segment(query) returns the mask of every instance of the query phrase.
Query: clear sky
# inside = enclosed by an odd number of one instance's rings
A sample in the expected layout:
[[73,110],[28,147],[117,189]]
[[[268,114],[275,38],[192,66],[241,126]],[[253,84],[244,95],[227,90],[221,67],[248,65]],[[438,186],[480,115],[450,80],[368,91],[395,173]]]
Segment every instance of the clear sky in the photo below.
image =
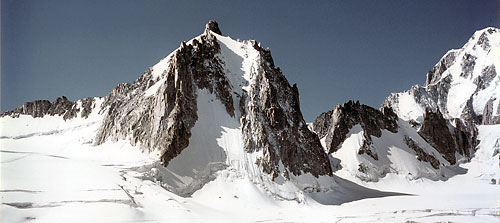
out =
[[442,1],[428,0],[408,1],[404,0],[362,1],[152,1],[121,1],[13,0],[2,0],[1,11],[1,111],[10,110],[27,101],[46,99],[52,101],[63,94],[72,100],[93,96],[105,96],[119,83],[133,81],[148,68],[177,48],[182,40],[188,40],[202,33],[208,20],[216,19],[224,35],[242,39],[255,39],[270,48],[275,62],[281,69],[291,84],[297,83],[300,91],[301,107],[306,121],[311,121],[322,112],[332,109],[335,105],[353,99],[378,108],[388,94],[409,89],[413,84],[424,84],[426,73],[449,49],[461,47],[476,30],[489,26],[498,27],[498,9],[496,0],[452,0]]

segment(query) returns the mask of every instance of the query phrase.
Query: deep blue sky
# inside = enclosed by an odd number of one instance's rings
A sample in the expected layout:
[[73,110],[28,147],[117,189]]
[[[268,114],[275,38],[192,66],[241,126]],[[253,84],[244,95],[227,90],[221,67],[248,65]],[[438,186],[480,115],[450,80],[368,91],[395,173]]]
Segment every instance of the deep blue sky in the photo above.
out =
[[12,109],[25,102],[40,99],[54,100],[58,96],[65,95],[72,100],[92,96],[105,96],[119,83],[133,81],[148,68],[177,48],[182,40],[188,40],[202,33],[206,22],[211,19],[217,20],[224,35],[242,39],[255,39],[270,48],[275,62],[282,70],[291,84],[298,83],[302,110],[306,121],[311,121],[320,113],[331,109],[337,104],[353,99],[377,108],[389,93],[407,90],[410,86],[424,83],[426,73],[441,57],[449,49],[461,47],[476,30],[489,26],[498,26],[497,0],[403,1],[236,1],[131,1],[3,0],[1,12],[2,75],[1,92],[1,111]]

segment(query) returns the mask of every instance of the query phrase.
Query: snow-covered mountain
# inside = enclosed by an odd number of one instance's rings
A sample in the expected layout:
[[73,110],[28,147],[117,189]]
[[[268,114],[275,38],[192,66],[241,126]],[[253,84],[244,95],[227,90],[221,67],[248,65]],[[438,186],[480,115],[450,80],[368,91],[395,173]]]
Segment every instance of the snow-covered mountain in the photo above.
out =
[[269,49],[263,49],[256,41],[238,41],[223,36],[216,22],[210,21],[201,35],[181,44],[179,48],[144,73],[132,84],[120,84],[105,98],[92,98],[71,102],[63,97],[52,103],[45,101],[30,102],[4,114],[14,117],[25,114],[35,117],[62,116],[65,120],[77,117],[86,118],[91,112],[97,112],[102,119],[93,143],[98,145],[111,141],[126,140],[146,152],[159,154],[159,162],[144,170],[146,176],[161,183],[165,188],[179,195],[188,196],[216,177],[216,172],[225,169],[230,169],[260,185],[274,196],[285,199],[294,199],[304,191],[330,191],[335,185],[328,160],[316,135],[309,130],[301,114],[297,85],[291,86],[273,61]]
[[[400,175],[408,179],[428,178],[435,180],[443,180],[465,171],[458,167],[457,163],[469,162],[477,150],[481,149],[492,152],[491,160],[499,159],[494,147],[486,146],[482,149],[478,137],[479,125],[499,124],[499,114],[500,78],[497,74],[500,61],[500,30],[495,28],[486,28],[475,33],[462,49],[449,51],[428,73],[425,86],[414,86],[408,91],[392,94],[387,97],[379,110],[350,101],[318,116],[311,128],[316,132],[330,157],[334,173],[342,175],[353,176],[364,181],[377,181],[389,174]],[[500,139],[500,132],[496,133]]]
[[[497,53],[500,40],[497,29],[490,28],[477,32],[468,44],[452,57],[446,56],[428,75],[428,82],[424,87],[415,86],[410,91],[390,95],[379,110],[353,101],[348,102],[320,115],[310,127],[306,124],[301,114],[298,87],[289,83],[274,62],[269,49],[264,49],[255,41],[239,41],[223,36],[216,21],[210,21],[202,34],[187,42],[146,71],[135,82],[119,84],[108,96],[69,101],[65,96],[52,102],[45,100],[30,102],[0,115],[1,176],[0,187],[0,222],[148,222],[281,222],[380,221],[387,222],[424,221],[437,222],[453,217],[465,222],[476,221],[478,217],[487,221],[498,219],[498,185],[492,185],[490,180],[500,178],[498,167],[500,135],[498,96]],[[457,97],[463,87],[470,87],[471,83],[475,85],[475,91],[468,96]],[[463,106],[460,115],[453,106]],[[458,69],[468,75],[455,75]]]
[[312,128],[317,133],[330,157],[332,168],[335,173],[340,171],[348,173],[364,181],[377,181],[390,173],[405,176],[409,179],[429,178],[434,180],[445,179],[449,173],[443,170],[444,166],[449,166],[449,162],[433,147],[424,139],[405,121],[398,118],[391,108],[383,107],[380,111],[366,105],[362,105],[358,102],[350,101],[320,115],[313,123]]
[[483,125],[500,124],[499,114],[500,92],[500,78],[499,74],[500,58],[500,30],[492,27],[477,31],[462,48],[448,51],[442,58],[427,74],[426,82],[424,86],[415,85],[408,91],[392,94],[385,99],[382,106],[391,107],[400,118],[411,123],[428,142],[441,152],[450,163],[454,164],[462,159],[469,160],[475,151],[479,143],[477,139],[478,132],[477,125]]
[[500,30],[492,27],[477,31],[462,48],[448,51],[442,58],[427,74],[425,86],[414,85],[410,90],[399,93],[394,93],[385,99],[383,106],[391,107],[400,118],[418,124],[423,122],[426,107],[435,112],[438,108],[446,119],[458,118],[467,123],[482,124],[489,124],[498,123],[500,95],[499,87],[500,81],[499,71],[500,61]]

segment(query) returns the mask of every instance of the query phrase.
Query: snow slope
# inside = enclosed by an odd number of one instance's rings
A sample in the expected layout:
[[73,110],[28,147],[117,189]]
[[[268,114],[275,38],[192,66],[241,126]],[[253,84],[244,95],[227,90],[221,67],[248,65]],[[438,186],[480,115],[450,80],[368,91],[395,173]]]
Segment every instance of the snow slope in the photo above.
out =
[[[236,222],[404,222],[408,221],[423,222],[494,222],[498,221],[500,186],[489,184],[491,176],[498,176],[498,169],[490,165],[498,161],[498,154],[491,157],[498,137],[491,134],[492,130],[500,131],[500,125],[480,127],[480,137],[483,144],[492,146],[483,156],[477,155],[467,166],[472,170],[466,174],[453,177],[447,181],[434,181],[428,180],[410,181],[394,178],[390,174],[376,183],[357,181],[368,187],[405,193],[413,195],[387,196],[396,195],[369,190],[337,177],[337,182],[342,186],[335,194],[339,203],[332,205],[322,204],[306,196],[302,202],[275,199],[250,180],[231,168],[217,172],[217,177],[188,198],[180,197],[162,188],[160,184],[144,177],[140,169],[156,161],[156,153],[143,153],[126,141],[112,142],[97,146],[83,143],[90,140],[91,133],[97,130],[98,125],[92,124],[87,126],[73,128],[50,135],[36,135],[20,138],[0,138],[1,174],[0,193],[1,197],[0,222]],[[488,168],[494,175],[478,175],[483,171],[473,171],[471,167]],[[358,188],[356,192],[341,189],[347,187]],[[333,195],[317,194],[321,197]]]
[[[225,170],[232,172],[257,186],[262,193],[275,199],[304,201],[305,193],[333,191],[337,186],[326,162],[310,163],[322,157],[327,161],[316,138],[307,130],[305,137],[301,128],[303,120],[298,109],[298,92],[296,87],[292,88],[272,61],[269,50],[264,50],[254,41],[237,41],[213,32],[208,25],[204,33],[181,45],[178,49],[150,68],[134,82],[120,84],[106,97],[97,99],[92,112],[88,118],[75,117],[65,120],[58,116],[45,115],[41,118],[33,118],[22,113],[30,114],[36,106],[27,107],[11,113],[21,118],[4,117],[0,118],[2,126],[2,140],[14,140],[39,136],[57,136],[72,131],[95,129],[82,135],[77,141],[88,147],[128,141],[132,146],[145,153],[153,155],[157,159],[135,168],[139,175],[180,196],[190,196],[209,182],[221,177],[220,171]],[[292,116],[283,127],[278,126],[268,127],[271,114],[274,123],[274,112],[281,114],[279,118]],[[286,96],[274,98],[276,89],[288,91]],[[308,154],[315,149],[320,156],[309,160]],[[288,143],[286,148],[277,152],[276,144]],[[288,148],[301,156],[285,156]],[[250,134],[246,139],[243,135],[245,126]],[[269,109],[269,100],[279,100]],[[302,163],[293,159],[306,159],[306,165]],[[252,149],[248,146],[250,142],[257,146]],[[327,168],[315,170],[314,165]],[[256,133],[264,128],[268,132]],[[292,160],[283,162],[282,157]],[[290,165],[298,166],[292,171]]]
[[393,108],[397,115],[404,120],[422,122],[426,107],[439,109],[447,119],[456,118],[461,118],[469,101],[472,105],[471,109],[477,115],[482,115],[486,104],[491,98],[493,101],[493,115],[497,116],[498,106],[500,99],[500,93],[499,89],[500,81],[500,50],[500,29],[490,27],[477,31],[461,49],[451,50],[447,53],[442,58],[427,75],[427,83],[423,86],[414,85],[409,91],[391,94],[382,105]]
[[[331,162],[336,175],[349,179],[357,178],[366,181],[377,181],[389,174],[393,174],[411,181],[423,178],[438,180],[443,180],[456,174],[454,171],[447,171],[443,170],[450,164],[430,145],[405,121],[399,120],[398,124],[399,128],[397,133],[393,133],[387,130],[382,130],[382,137],[370,136],[373,143],[370,147],[378,159],[376,160],[365,153],[361,154],[359,152],[365,141],[365,136],[364,131],[359,124],[352,127],[344,142],[341,145],[338,150],[330,155]],[[433,156],[440,163],[437,169],[432,167],[430,163],[423,160],[418,160],[418,155],[405,141],[406,138],[410,138],[426,153]]]

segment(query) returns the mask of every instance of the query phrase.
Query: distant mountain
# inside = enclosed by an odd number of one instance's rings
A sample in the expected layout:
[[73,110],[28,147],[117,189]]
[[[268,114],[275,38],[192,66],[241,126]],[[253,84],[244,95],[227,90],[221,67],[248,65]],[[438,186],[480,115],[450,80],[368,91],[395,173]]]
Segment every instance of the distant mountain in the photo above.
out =
[[498,105],[500,101],[500,92],[499,88],[500,82],[499,70],[500,62],[500,29],[490,27],[476,32],[462,48],[448,51],[442,58],[427,74],[425,86],[414,85],[410,90],[399,93],[394,93],[385,99],[383,106],[391,107],[399,117],[415,124],[422,124],[427,107],[435,113],[438,108],[446,120],[457,118],[469,124],[489,124],[498,123]]
[[356,102],[350,101],[318,116],[312,125],[312,129],[317,133],[330,157],[334,173],[341,169],[364,181],[377,181],[388,173],[405,176],[410,179],[417,179],[423,177],[433,179],[445,179],[463,171],[453,168],[455,164],[469,161],[479,147],[480,142],[477,138],[479,125],[499,124],[500,79],[498,75],[500,62],[500,30],[495,28],[486,28],[475,33],[462,49],[449,51],[427,74],[425,86],[414,86],[408,91],[392,94],[385,99],[380,110]]
[[398,118],[391,108],[383,107],[381,111],[357,102],[350,101],[342,105],[339,105],[331,111],[322,114],[313,122],[313,129],[318,135],[331,159],[332,169],[336,172],[341,169],[364,181],[377,181],[390,173],[406,176],[410,179],[417,179],[423,177],[437,180],[446,178],[441,168],[451,165],[447,160],[405,121]]
[[414,86],[408,91],[392,94],[384,100],[383,106],[391,107],[399,117],[411,123],[427,141],[433,145],[452,165],[461,159],[469,160],[479,145],[477,138],[478,133],[477,126],[482,125],[500,124],[499,114],[500,90],[500,78],[499,74],[500,58],[500,30],[496,28],[486,28],[476,32],[462,48],[448,51],[443,57],[427,74],[425,86]]

